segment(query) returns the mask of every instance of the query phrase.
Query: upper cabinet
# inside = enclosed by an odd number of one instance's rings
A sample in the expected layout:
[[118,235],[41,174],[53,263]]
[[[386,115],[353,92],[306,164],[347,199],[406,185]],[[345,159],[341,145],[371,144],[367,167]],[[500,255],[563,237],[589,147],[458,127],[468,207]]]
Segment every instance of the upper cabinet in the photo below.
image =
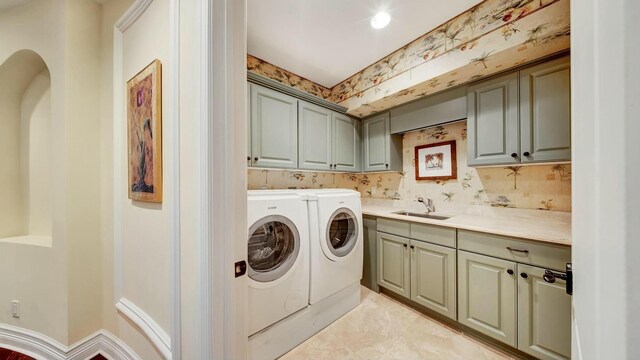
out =
[[564,160],[571,160],[571,151],[570,64],[569,58],[562,58],[528,68],[520,71],[520,113],[521,135],[521,159],[522,163],[537,162],[544,162]]
[[312,170],[361,171],[361,134],[360,121],[316,105],[301,101],[299,101],[299,169]]
[[251,85],[251,147],[253,166],[260,167],[293,168],[297,168],[298,164],[298,126],[297,115],[298,99],[257,85]]
[[473,166],[565,161],[570,161],[570,147],[571,140],[570,127],[570,79],[569,58],[565,57],[501,76],[469,86],[467,90],[468,154],[468,165]]
[[364,154],[363,158],[364,162],[364,171],[385,171],[387,170],[402,171],[402,135],[392,135],[390,132],[390,120],[388,112],[363,120],[364,146]]

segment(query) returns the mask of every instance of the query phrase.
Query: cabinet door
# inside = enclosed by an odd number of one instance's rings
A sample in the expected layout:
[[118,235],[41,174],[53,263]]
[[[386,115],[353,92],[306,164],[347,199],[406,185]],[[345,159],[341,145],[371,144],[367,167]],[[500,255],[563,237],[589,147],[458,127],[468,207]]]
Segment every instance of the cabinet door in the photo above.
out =
[[567,161],[571,159],[571,149],[570,60],[566,57],[525,69],[520,71],[520,110],[521,132],[521,161],[525,163],[534,162]]
[[410,260],[408,248],[409,239],[393,235],[377,232],[378,248],[378,284],[383,287],[398,294],[408,298],[410,297],[409,286],[410,288]]
[[298,100],[290,96],[256,85],[251,86],[251,117],[253,166],[260,167],[291,168],[297,168],[298,139],[297,126],[297,106]]
[[515,164],[520,162],[519,158],[518,85],[518,73],[516,72],[470,86],[467,91],[468,111],[467,121],[468,135],[468,165],[472,166],[479,165]]
[[383,171],[389,169],[390,145],[390,124],[388,114],[384,114],[370,119],[363,120],[364,134],[364,171]]
[[299,168],[311,170],[330,170],[332,146],[332,111],[322,107],[309,103],[303,101],[299,101],[298,121],[299,131]]
[[361,171],[361,153],[362,143],[361,136],[360,121],[349,117],[345,115],[333,112],[333,160],[334,170],[357,172]]
[[545,269],[518,263],[518,348],[523,351],[540,359],[571,359],[571,298],[566,292],[565,281],[558,279],[553,283],[546,282],[543,278]]
[[516,347],[516,301],[517,297],[516,290],[516,263],[458,250],[458,319],[460,323],[511,346]]
[[411,300],[452,319],[456,319],[456,249],[426,243],[419,241],[411,240],[410,244],[411,256]]

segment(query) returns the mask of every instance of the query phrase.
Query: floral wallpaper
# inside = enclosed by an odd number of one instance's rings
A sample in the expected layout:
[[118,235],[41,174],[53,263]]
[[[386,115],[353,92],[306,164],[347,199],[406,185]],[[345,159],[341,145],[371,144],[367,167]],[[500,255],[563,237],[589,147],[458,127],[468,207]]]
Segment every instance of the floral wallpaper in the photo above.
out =
[[[407,133],[403,135],[403,173],[387,173],[351,174],[325,172],[249,169],[248,174],[249,189],[322,188],[345,188],[354,189],[362,193],[363,198],[378,198],[396,200],[415,200],[419,197],[432,198],[436,206],[446,204],[480,205],[499,207],[562,211],[571,211],[571,164],[563,164],[482,168],[470,168],[466,166],[467,152],[467,139],[466,122],[456,123]],[[445,140],[456,140],[458,174],[456,180],[442,181],[415,181],[414,158],[414,146],[444,141]]]
[[330,100],[348,108],[350,114],[363,117],[452,87],[479,79],[570,48],[569,0],[487,0],[391,54],[334,87]]
[[329,89],[252,56],[248,55],[248,69],[254,72],[347,107],[351,115],[363,117],[466,83],[566,50],[570,48],[570,0],[486,0],[394,52],[333,87]]
[[331,90],[323,86],[313,82],[293,73],[278,67],[265,61],[251,55],[247,55],[247,67],[249,71],[261,75],[297,89],[319,97],[325,99],[329,98],[331,94]]

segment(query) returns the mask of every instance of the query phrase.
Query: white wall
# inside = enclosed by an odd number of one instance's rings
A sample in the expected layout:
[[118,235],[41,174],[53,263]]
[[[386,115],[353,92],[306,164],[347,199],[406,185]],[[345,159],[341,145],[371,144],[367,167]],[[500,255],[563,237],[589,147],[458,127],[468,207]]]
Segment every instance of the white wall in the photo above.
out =
[[50,89],[51,85],[49,72],[45,69],[34,78],[22,96],[21,107],[21,174],[23,186],[22,195],[25,206],[23,210],[26,223],[26,233],[30,235],[45,236],[51,236],[51,188],[49,180],[51,175],[51,112]]

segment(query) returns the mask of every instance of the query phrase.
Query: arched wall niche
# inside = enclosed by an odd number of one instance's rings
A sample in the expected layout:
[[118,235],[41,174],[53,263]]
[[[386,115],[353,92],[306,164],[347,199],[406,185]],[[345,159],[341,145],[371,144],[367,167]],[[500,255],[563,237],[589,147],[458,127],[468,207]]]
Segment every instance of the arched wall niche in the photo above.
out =
[[20,243],[31,245],[51,246],[52,222],[51,202],[52,198],[51,183],[52,167],[51,120],[51,79],[48,67],[42,57],[34,51],[25,49],[15,52],[0,65],[0,199],[4,199],[0,204],[0,241]]

